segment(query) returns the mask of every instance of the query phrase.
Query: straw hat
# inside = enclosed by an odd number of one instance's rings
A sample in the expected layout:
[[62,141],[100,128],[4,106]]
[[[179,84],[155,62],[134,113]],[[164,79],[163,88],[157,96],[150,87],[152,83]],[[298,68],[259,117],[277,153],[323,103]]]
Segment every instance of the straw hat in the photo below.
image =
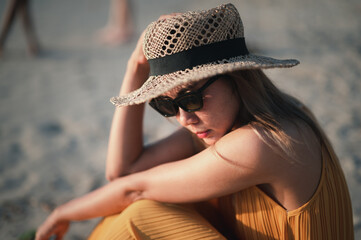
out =
[[146,82],[138,89],[125,95],[111,98],[111,102],[118,107],[143,103],[164,93],[169,91],[175,87],[186,83],[198,81],[216,75],[244,69],[273,68],[279,68],[292,67],[300,63],[293,59],[281,60],[268,57],[250,54],[247,49],[244,38],[244,31],[242,22],[238,12],[233,4],[226,4],[204,11],[189,12],[170,18],[159,20],[152,23],[147,27],[143,45],[144,53],[150,65],[150,75]]

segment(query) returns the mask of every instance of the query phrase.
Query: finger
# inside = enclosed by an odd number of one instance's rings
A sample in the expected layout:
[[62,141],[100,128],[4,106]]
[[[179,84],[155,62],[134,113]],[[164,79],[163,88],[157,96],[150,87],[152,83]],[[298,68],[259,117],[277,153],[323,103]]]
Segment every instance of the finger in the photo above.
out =
[[44,234],[41,229],[43,229],[41,227],[37,229],[35,236],[35,240],[39,240],[44,239]]
[[40,232],[37,232],[35,238],[35,240],[44,240],[42,239],[46,240],[44,239],[49,239],[50,235],[49,237],[49,234]]
[[59,240],[57,239],[63,239],[63,238],[67,232],[69,228],[69,224],[68,222],[65,222],[61,223],[58,227],[58,228],[56,232],[57,238],[55,239]]
[[47,236],[42,233],[38,232],[37,231],[35,238],[35,240],[39,240],[48,239],[45,237]]
[[44,224],[37,229],[36,236],[36,240],[49,239],[49,238],[55,229],[55,226],[50,224],[47,222],[44,223]]
[[58,231],[55,236],[57,237],[55,238],[54,239],[58,240],[62,240],[64,236],[66,233],[66,229],[62,229]]
[[56,240],[62,240],[64,236],[64,233],[60,234],[57,234],[55,238],[53,239]]

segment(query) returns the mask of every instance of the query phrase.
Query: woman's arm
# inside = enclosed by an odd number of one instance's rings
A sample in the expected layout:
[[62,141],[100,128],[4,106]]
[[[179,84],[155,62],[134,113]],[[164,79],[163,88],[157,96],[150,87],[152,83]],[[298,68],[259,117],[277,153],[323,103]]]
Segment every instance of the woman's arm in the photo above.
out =
[[72,200],[61,206],[57,207],[41,226],[37,229],[36,240],[49,239],[52,235],[56,235],[58,239],[62,239],[68,228],[70,221],[75,221],[110,215],[118,213],[131,203],[137,200],[137,194],[131,189],[132,183],[129,176],[117,179],[98,189],[82,197]]
[[[106,166],[106,176],[108,180],[112,180],[122,175],[140,155],[143,150],[143,127],[144,104],[129,106],[115,109],[110,132]],[[126,94],[140,87],[148,77],[149,73],[149,65],[143,53],[142,46],[144,35],[144,31],[139,39],[136,47],[128,61],[127,67],[120,92],[120,96]]]
[[[57,208],[38,230],[37,239],[46,239],[52,234],[62,235],[65,228],[72,220],[82,220],[96,217],[112,215],[120,212],[131,203],[140,199],[150,199],[165,202],[181,203],[203,201],[236,192],[247,187],[267,182],[269,175],[269,170],[274,163],[272,159],[273,151],[259,139],[252,130],[247,129],[243,139],[237,139],[237,134],[231,134],[217,144],[217,150],[221,153],[228,151],[227,157],[237,160],[234,162],[226,160],[218,156],[209,148],[189,158],[174,162],[163,164],[145,171],[140,172],[116,179],[103,187],[77,199],[71,201]],[[61,229],[56,233],[56,229]]]
[[[140,104],[118,108],[116,108],[113,118],[109,137],[108,150],[106,164],[106,178],[110,181],[127,174],[148,169],[159,164],[186,158],[192,155],[196,152],[193,140],[190,133],[184,129],[176,132],[167,138],[146,147],[143,146],[143,128],[144,104]],[[120,92],[120,96],[126,94],[140,87],[145,82],[149,75],[149,65],[144,55],[142,46],[145,33],[143,32],[139,39],[136,47],[128,61],[127,67]],[[164,15],[159,19],[171,16],[172,15]]]

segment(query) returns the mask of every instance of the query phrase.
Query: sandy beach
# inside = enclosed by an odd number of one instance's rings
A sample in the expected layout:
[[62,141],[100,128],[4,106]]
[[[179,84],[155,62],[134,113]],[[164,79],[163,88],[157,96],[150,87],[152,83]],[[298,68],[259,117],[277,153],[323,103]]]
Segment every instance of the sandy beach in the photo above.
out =
[[[215,0],[184,1],[166,0],[135,0],[132,4],[136,29],[134,39],[118,47],[105,46],[96,41],[96,32],[107,23],[109,1],[83,0],[73,1],[33,0],[31,8],[43,52],[37,57],[30,57],[26,52],[26,44],[20,20],[14,25],[0,60],[0,239],[17,239],[21,233],[38,227],[55,206],[82,195],[106,183],[104,174],[108,135],[114,108],[108,99],[118,94],[127,61],[134,47],[138,36],[145,27],[164,13],[206,9],[227,2]],[[337,0],[302,1],[292,0],[255,0],[231,1],[238,8],[245,26],[246,42],[252,52],[278,58],[297,58],[302,64],[291,69],[271,70],[265,71],[281,89],[297,97],[312,109],[331,141],[339,158],[349,186],[353,206],[355,233],[355,239],[361,239],[361,40],[361,2],[356,0],[341,1]],[[150,142],[165,136],[177,128],[177,124],[162,118],[152,110],[147,109],[145,123],[145,141]],[[98,220],[73,223],[65,239],[85,239]],[[7,1],[0,1],[0,16],[3,17]]]

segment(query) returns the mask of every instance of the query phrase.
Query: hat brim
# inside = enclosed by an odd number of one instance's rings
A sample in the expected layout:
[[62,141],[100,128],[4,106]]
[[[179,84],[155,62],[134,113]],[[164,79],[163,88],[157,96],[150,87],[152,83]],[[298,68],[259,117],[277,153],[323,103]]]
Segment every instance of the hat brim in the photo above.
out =
[[141,88],[122,96],[113,97],[109,100],[117,107],[140,104],[165,93],[180,85],[192,82],[194,82],[217,75],[233,72],[238,70],[255,69],[284,68],[292,67],[300,63],[298,60],[292,59],[281,60],[268,57],[251,54],[239,56],[233,58],[221,60],[201,65],[188,69],[158,76],[150,76],[142,86]]

